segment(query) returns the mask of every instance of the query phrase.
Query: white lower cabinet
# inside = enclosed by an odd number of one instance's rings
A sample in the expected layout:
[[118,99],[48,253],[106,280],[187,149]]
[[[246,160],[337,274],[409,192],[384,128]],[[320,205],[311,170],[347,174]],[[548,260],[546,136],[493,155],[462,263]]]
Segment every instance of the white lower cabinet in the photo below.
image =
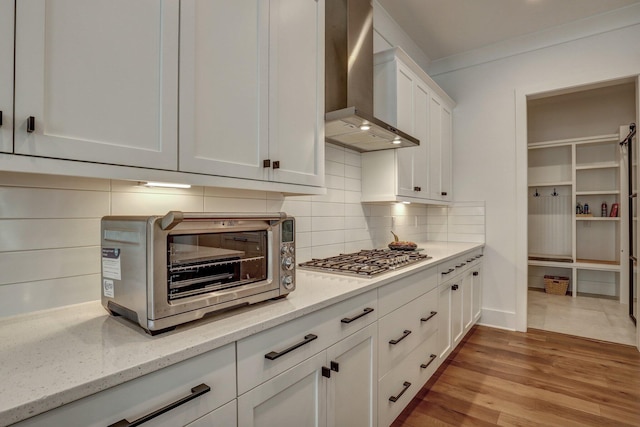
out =
[[232,427],[237,425],[237,400],[234,400],[213,411],[191,423],[184,427],[210,427],[214,426],[227,427]]
[[377,325],[373,324],[344,339],[327,350],[327,358],[331,371],[331,376],[328,382],[327,427],[372,427],[377,426],[377,374],[378,370],[377,357]]
[[402,411],[428,380],[438,367],[437,343],[437,332],[410,353],[405,359],[379,380],[378,395],[379,426],[389,426]]
[[[232,343],[225,346],[92,395],[16,424],[20,427],[40,427],[63,426],[94,427],[117,426],[128,425],[146,417],[151,418],[143,425],[150,427],[172,427],[188,425],[236,398],[235,347]],[[155,417],[150,416],[161,408],[174,407]],[[194,398],[178,405],[179,400],[189,396]],[[228,416],[221,414],[219,419],[226,420]],[[218,415],[209,415],[218,419]]]
[[266,427],[279,426],[318,427],[326,425],[326,394],[327,378],[322,376],[323,368],[326,364],[326,353],[322,352],[313,356],[242,395],[238,399],[238,427]]

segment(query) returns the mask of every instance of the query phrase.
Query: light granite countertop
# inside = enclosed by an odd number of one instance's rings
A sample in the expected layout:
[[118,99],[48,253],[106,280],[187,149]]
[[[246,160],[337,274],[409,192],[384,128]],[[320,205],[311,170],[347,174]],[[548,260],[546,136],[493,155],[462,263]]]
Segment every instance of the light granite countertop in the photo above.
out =
[[362,278],[297,270],[296,290],[281,300],[261,303],[179,326],[176,330],[152,337],[137,326],[120,318],[109,316],[98,301],[91,302],[0,319],[0,410],[0,426],[11,424],[216,348],[323,308],[398,279],[448,259],[483,246],[477,243],[459,243],[431,242],[418,245],[434,258],[373,278]]

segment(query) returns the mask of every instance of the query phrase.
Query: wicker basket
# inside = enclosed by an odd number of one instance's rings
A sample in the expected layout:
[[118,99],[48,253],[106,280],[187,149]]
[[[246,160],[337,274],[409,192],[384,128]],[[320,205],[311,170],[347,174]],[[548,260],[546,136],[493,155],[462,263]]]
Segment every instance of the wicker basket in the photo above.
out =
[[557,295],[566,295],[569,283],[569,277],[558,276],[544,275],[545,292],[547,293]]

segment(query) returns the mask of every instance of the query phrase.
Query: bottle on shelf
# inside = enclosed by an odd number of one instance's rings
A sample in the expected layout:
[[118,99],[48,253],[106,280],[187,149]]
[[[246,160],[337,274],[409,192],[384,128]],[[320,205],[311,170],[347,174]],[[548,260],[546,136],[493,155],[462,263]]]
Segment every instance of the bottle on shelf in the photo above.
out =
[[576,206],[576,214],[582,214],[583,212],[583,207],[581,203],[579,201]]
[[607,217],[608,213],[607,207],[607,203],[605,202],[603,202],[601,206],[601,217]]
[[611,207],[611,211],[610,212],[609,217],[617,217],[618,215],[618,203],[613,203]]
[[588,203],[585,203],[583,209],[583,213],[586,214],[590,214],[590,209]]

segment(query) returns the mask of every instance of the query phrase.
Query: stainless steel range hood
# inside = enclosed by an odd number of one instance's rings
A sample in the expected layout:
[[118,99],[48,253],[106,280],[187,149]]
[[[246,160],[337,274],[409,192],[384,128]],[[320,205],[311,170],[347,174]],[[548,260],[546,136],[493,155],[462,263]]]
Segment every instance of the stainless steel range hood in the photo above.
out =
[[325,0],[325,13],[325,140],[360,152],[407,147],[420,145],[417,139],[374,117],[373,112],[373,8],[370,0]]

